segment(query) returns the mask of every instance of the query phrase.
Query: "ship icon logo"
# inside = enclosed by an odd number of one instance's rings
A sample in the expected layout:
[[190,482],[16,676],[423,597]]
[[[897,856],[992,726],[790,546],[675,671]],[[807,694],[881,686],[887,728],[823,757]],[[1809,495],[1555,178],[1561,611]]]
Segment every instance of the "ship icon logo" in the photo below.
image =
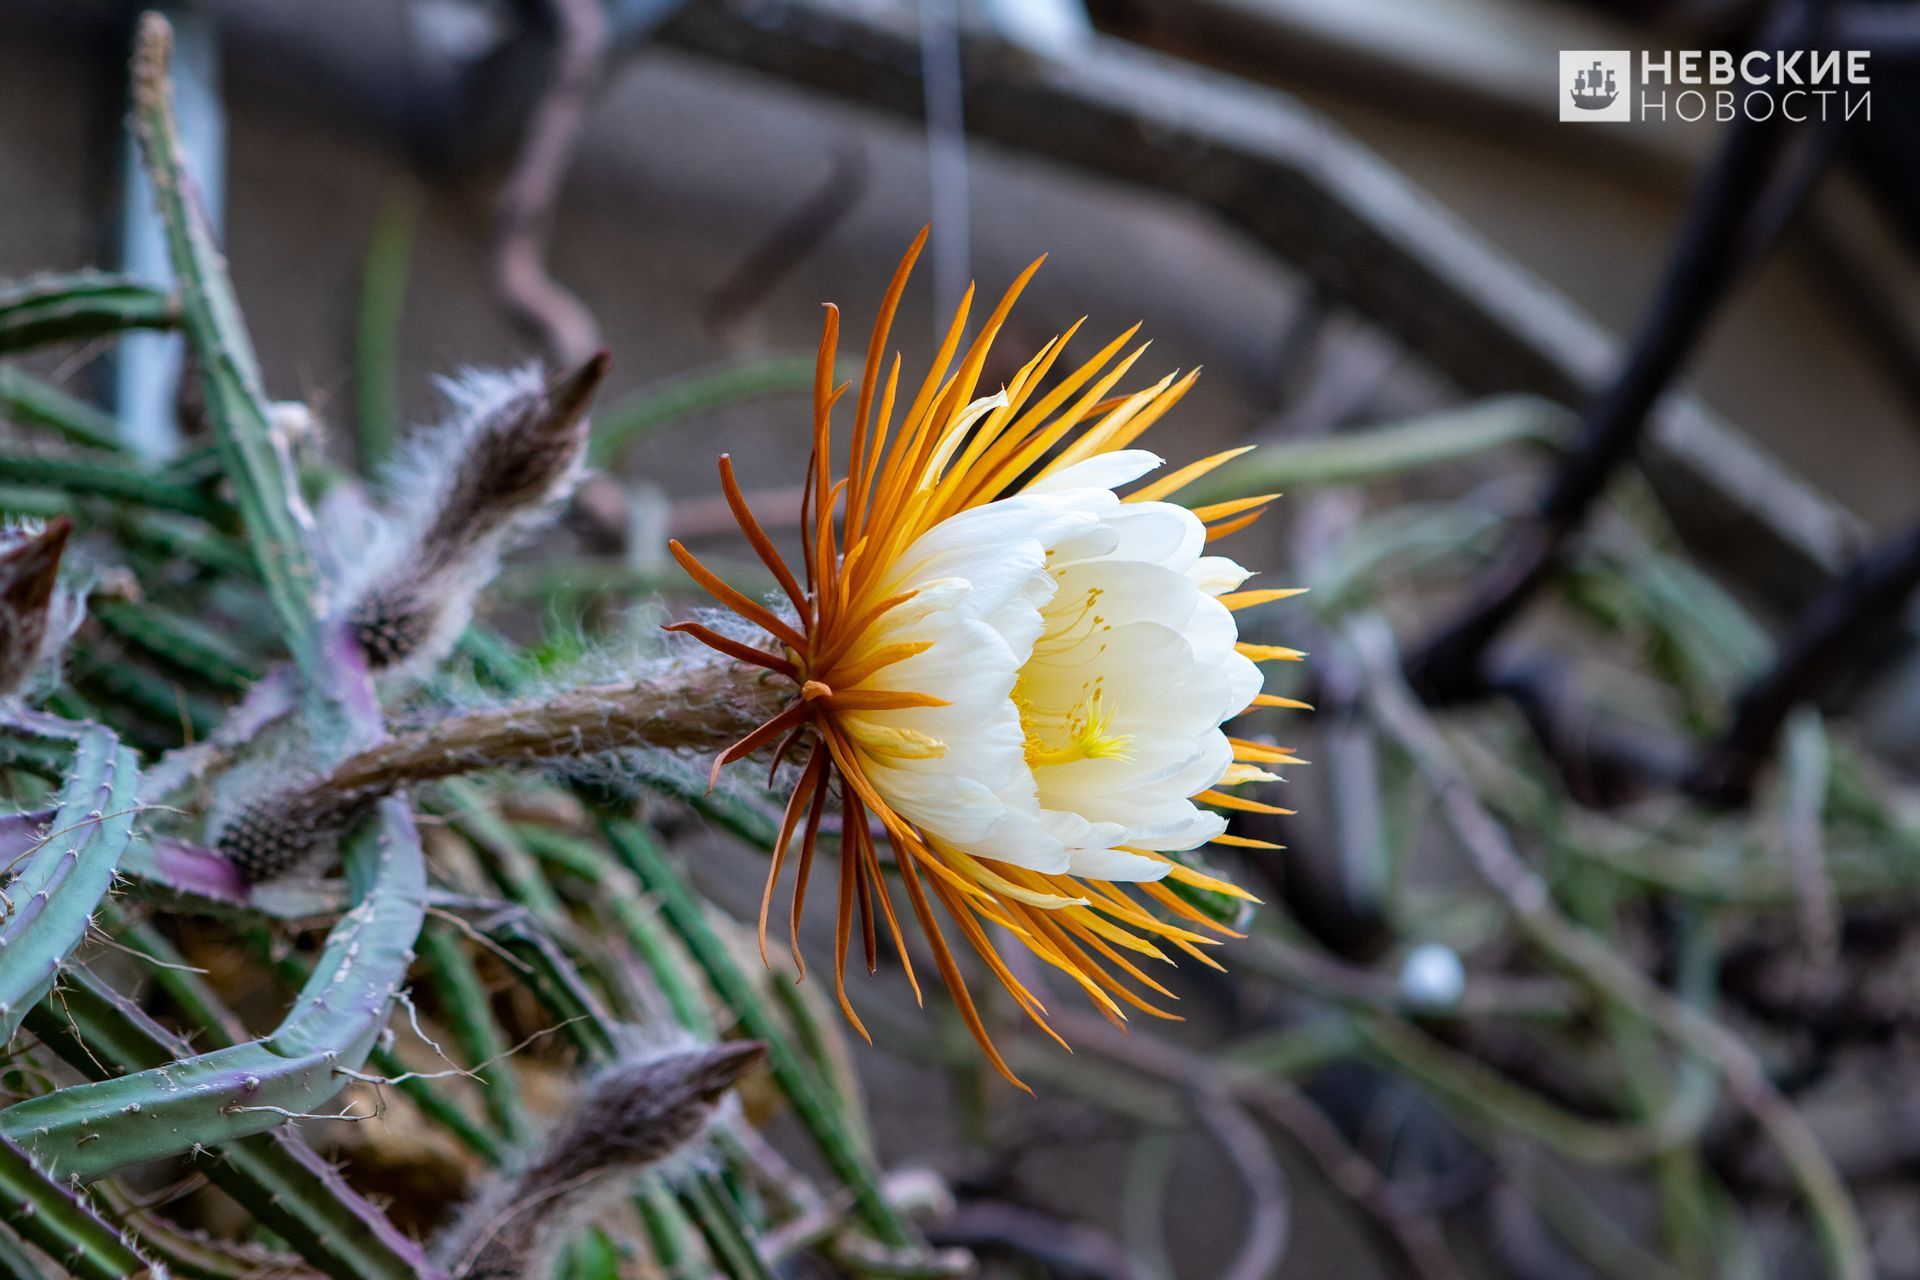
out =
[[1561,94],[1559,116],[1561,121],[1626,121],[1631,119],[1631,97],[1633,89],[1631,54],[1627,51],[1591,50],[1560,51],[1559,57]]
[[1612,105],[1619,95],[1614,72],[1603,68],[1599,61],[1594,61],[1587,70],[1576,72],[1574,84],[1571,89],[1572,101],[1577,108],[1589,111],[1602,110]]

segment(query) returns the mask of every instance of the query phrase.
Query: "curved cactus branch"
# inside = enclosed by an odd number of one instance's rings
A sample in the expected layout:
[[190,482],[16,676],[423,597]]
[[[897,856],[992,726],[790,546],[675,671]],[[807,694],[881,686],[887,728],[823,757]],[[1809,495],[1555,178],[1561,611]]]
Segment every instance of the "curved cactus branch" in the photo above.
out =
[[84,939],[95,913],[108,891],[131,836],[139,774],[135,759],[110,731],[97,725],[75,725],[36,713],[18,713],[4,726],[29,737],[73,743],[73,763],[45,836],[35,835],[13,879],[7,884],[0,917],[0,1044],[9,1040],[29,1008],[50,989],[63,964]]
[[313,1113],[332,1099],[362,1066],[382,1030],[408,965],[426,907],[425,873],[411,816],[402,800],[387,800],[348,843],[348,880],[363,887],[359,901],[334,929],[312,976],[278,1029],[266,1038],[29,1100],[0,1111],[0,1133],[24,1144],[41,1164],[61,1177],[89,1181],[139,1162],[185,1153],[277,1127],[293,1116]]
[[[381,1211],[347,1186],[337,1171],[288,1128],[227,1143],[199,1161],[209,1179],[233,1196],[312,1264],[337,1280],[439,1280],[420,1246],[394,1226]],[[84,968],[73,971],[64,983],[58,1008],[43,1003],[28,1020],[29,1028],[76,1070],[95,1078],[159,1066],[190,1054],[187,1044]],[[217,1028],[223,1019],[215,1017],[200,1024]],[[198,982],[191,975],[179,974],[180,982]]]
[[[36,1098],[0,1112],[0,1133],[15,1137],[60,1176],[85,1181],[139,1161],[190,1152],[271,1129],[323,1106],[364,1063],[383,1028],[408,967],[425,910],[426,878],[418,837],[403,799],[385,800],[346,844],[347,875],[356,902],[331,931],[318,965],[278,1030],[266,1038]],[[262,377],[220,254],[183,170],[168,77],[171,28],[151,12],[142,19],[133,68],[133,121],[153,186],[179,288],[181,323],[203,369],[206,403],[225,477],[231,483],[251,548],[302,679],[308,734],[317,755],[333,758],[379,740],[383,728],[365,664],[351,637],[325,623],[324,585],[309,540],[311,525],[288,444],[273,428]]]

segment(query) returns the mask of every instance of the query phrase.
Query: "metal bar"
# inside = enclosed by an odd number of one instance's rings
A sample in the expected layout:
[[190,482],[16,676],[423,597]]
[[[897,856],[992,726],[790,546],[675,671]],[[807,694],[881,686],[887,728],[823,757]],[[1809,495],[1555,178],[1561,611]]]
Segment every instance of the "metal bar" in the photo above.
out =
[[[153,5],[167,15],[174,26],[176,111],[188,173],[218,234],[224,200],[226,134],[224,109],[220,97],[220,42],[217,21],[201,4],[178,2]],[[122,441],[131,451],[149,458],[169,458],[179,451],[182,436],[175,407],[187,349],[179,334],[135,332],[121,337],[114,359],[109,403],[118,421]],[[153,187],[143,170],[132,131],[123,127],[120,140],[120,204],[116,229],[118,268],[131,277],[167,288],[174,282],[163,226],[156,212]]]

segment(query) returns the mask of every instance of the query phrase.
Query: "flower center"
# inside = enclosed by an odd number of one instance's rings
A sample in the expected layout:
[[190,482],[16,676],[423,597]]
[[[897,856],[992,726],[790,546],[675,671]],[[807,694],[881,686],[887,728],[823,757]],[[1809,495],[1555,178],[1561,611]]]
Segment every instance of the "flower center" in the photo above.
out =
[[1065,714],[1046,715],[1036,711],[1031,700],[1022,693],[1028,678],[1024,672],[1013,694],[1025,739],[1024,754],[1029,768],[1067,764],[1082,760],[1131,760],[1132,736],[1111,731],[1112,711],[1105,707],[1098,686],[1082,701]]

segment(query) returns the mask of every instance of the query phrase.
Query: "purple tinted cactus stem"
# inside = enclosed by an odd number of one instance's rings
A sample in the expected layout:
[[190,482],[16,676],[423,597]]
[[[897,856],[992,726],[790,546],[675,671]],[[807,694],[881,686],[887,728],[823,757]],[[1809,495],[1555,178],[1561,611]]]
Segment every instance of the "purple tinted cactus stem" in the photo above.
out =
[[153,841],[150,864],[156,878],[168,887],[242,909],[249,905],[251,887],[230,861],[213,850],[181,840],[158,838]]
[[17,865],[41,843],[51,825],[56,811],[50,808],[0,816],[0,884],[11,877]]
[[386,1023],[391,1001],[408,968],[425,907],[425,875],[413,822],[403,800],[393,799],[348,843],[348,877],[363,888],[359,901],[335,926],[309,981],[276,1031],[266,1038],[31,1099],[0,1111],[0,1133],[25,1145],[42,1165],[62,1176],[91,1181],[133,1163],[180,1154],[277,1127],[293,1116],[317,1112],[332,1100],[362,1066]]
[[[352,1190],[332,1167],[291,1130],[285,1127],[224,1144],[199,1162],[208,1177],[324,1273],[338,1280],[440,1280],[441,1274],[427,1260],[420,1245],[395,1227],[378,1208]],[[82,968],[72,972],[57,1013],[43,1005],[30,1022],[31,1029],[78,1072],[100,1080],[118,1071],[138,1071],[192,1056],[188,1043],[144,1013],[138,1006]],[[129,1113],[153,1123],[145,1111]]]
[[8,1041],[31,1006],[50,989],[62,965],[84,939],[96,911],[109,890],[131,836],[139,774],[134,758],[109,731],[97,725],[76,725],[34,712],[14,711],[0,725],[23,735],[73,744],[72,762],[57,808],[44,834],[36,836],[24,853],[0,903],[0,1011],[0,1044]]

